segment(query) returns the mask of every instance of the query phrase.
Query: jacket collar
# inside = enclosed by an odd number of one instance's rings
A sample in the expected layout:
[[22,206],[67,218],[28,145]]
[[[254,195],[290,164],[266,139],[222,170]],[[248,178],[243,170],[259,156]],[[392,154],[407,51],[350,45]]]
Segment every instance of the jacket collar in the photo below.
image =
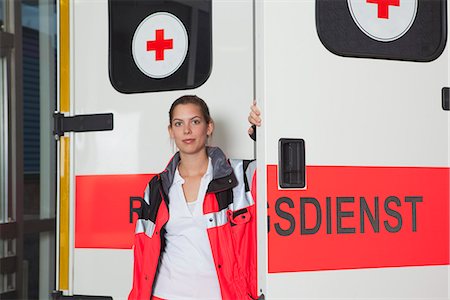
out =
[[[207,147],[207,154],[211,159],[213,170],[213,178],[208,187],[208,192],[216,192],[234,187],[238,184],[233,172],[232,168],[228,162],[225,155],[220,148],[216,147]],[[172,158],[169,162],[165,170],[160,174],[162,182],[162,186],[165,194],[168,195],[169,189],[172,184],[176,170],[180,160],[180,155],[178,151]]]

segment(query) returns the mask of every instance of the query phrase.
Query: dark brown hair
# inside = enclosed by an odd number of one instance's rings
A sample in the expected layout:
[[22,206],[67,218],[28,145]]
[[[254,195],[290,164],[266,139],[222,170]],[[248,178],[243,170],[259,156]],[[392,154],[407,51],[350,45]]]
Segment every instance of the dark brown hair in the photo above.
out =
[[170,108],[169,113],[169,122],[171,126],[172,124],[173,112],[176,106],[180,105],[181,104],[193,104],[199,106],[200,109],[203,116],[203,117],[208,124],[212,122],[212,119],[210,115],[208,106],[207,105],[204,100],[203,100],[199,97],[195,95],[186,95],[180,97],[173,102]]

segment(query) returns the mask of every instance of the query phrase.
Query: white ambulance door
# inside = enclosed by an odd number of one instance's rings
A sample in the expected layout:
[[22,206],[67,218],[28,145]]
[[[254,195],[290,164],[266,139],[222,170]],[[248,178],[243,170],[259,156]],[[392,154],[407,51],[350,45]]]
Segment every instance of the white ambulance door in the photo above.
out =
[[97,114],[112,114],[113,130],[85,132],[66,132],[60,141],[61,173],[59,222],[61,234],[59,245],[58,289],[69,295],[105,296],[124,300],[130,291],[132,282],[134,224],[145,186],[151,177],[164,169],[174,152],[167,132],[169,106],[177,98],[185,94],[198,95],[208,103],[216,128],[210,145],[220,146],[229,157],[250,159],[253,155],[253,143],[248,139],[246,118],[253,94],[253,55],[252,2],[247,0],[238,2],[218,1],[130,1],[112,0],[90,1],[74,0],[60,6],[61,26],[61,101],[65,101],[60,110],[67,116],[94,115],[90,121],[78,120],[78,131],[108,128],[111,124],[111,116],[103,116],[103,121]]
[[450,293],[449,268],[449,121],[448,100],[442,99],[443,89],[449,86],[446,1],[408,0],[402,1],[307,0],[303,1],[260,1],[256,7],[256,94],[263,112],[263,125],[258,135],[260,223],[264,223],[266,199],[269,232],[267,237],[260,231],[260,258],[267,252],[267,260],[259,265],[266,275],[260,277],[260,285],[267,299],[448,299]]

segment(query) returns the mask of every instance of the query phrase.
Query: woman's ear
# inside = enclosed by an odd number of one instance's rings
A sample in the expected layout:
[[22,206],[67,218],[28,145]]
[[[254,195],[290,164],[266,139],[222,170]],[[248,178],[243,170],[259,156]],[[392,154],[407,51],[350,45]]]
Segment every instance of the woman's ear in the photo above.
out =
[[170,124],[168,126],[168,131],[170,138],[174,139],[172,138],[174,138],[173,131]]
[[207,136],[211,136],[214,130],[214,125],[213,121],[212,121],[208,123],[207,134]]

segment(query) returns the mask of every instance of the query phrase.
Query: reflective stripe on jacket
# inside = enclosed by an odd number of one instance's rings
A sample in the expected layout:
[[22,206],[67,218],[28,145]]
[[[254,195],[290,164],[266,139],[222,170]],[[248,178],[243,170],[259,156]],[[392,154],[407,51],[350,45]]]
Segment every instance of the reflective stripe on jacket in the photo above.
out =
[[[257,299],[256,256],[256,227],[255,186],[256,179],[254,175],[256,162],[245,160],[227,160],[220,148],[208,147],[207,151],[213,166],[213,178],[208,187],[203,204],[203,212],[207,217],[208,222],[207,231],[220,287],[222,299]],[[169,218],[168,204],[169,200],[167,196],[180,158],[177,152],[164,171],[151,179],[145,190],[144,197],[145,202],[142,206],[137,220],[134,247],[134,261],[133,286],[128,299],[150,299],[154,281],[164,244],[164,227]]]

